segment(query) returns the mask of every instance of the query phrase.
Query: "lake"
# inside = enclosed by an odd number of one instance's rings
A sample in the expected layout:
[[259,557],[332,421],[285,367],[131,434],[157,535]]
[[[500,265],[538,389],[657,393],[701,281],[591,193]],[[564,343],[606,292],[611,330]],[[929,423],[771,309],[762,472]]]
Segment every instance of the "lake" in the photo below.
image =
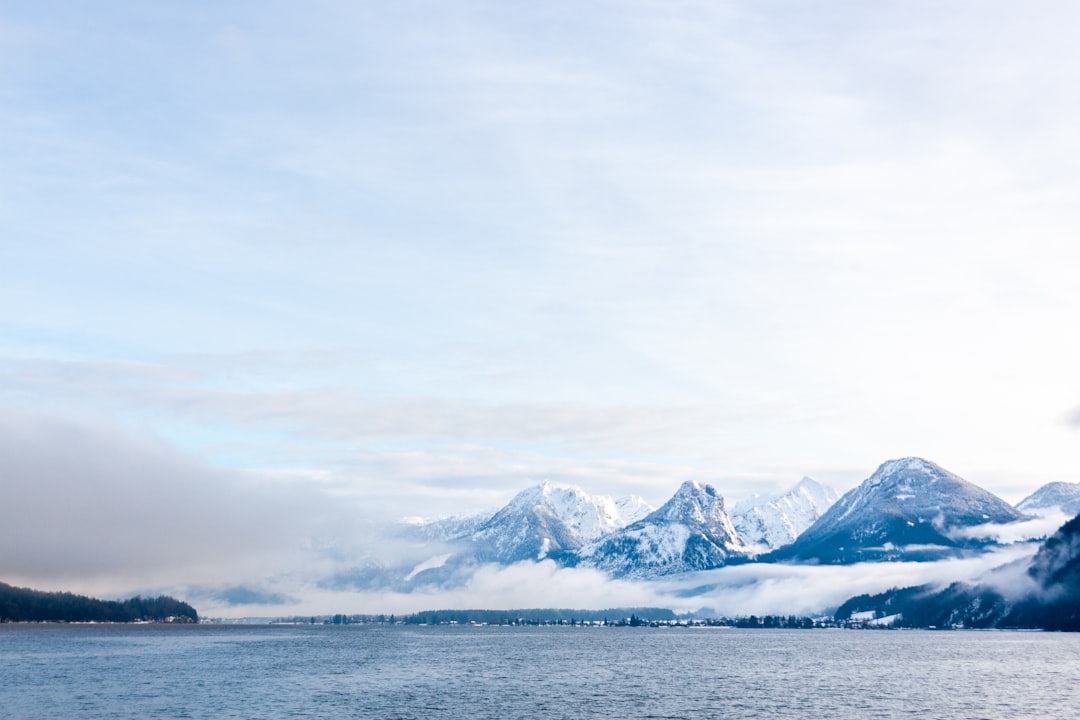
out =
[[1080,634],[992,631],[749,630],[693,628],[395,626],[103,625],[0,625],[0,715],[8,719],[72,718],[498,718],[998,718],[1075,718],[1080,704]]

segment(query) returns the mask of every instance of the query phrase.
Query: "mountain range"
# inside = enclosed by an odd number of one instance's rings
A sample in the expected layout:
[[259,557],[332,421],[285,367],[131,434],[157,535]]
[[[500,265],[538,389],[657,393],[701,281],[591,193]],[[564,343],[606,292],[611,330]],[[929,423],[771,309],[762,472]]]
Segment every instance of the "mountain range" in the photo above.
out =
[[[520,492],[502,508],[475,515],[407,524],[401,532],[419,552],[430,547],[430,555],[403,568],[367,566],[355,570],[341,582],[352,587],[392,587],[406,591],[429,585],[448,586],[465,581],[473,568],[489,562],[502,565],[549,560],[563,566],[596,568],[614,577],[649,579],[749,562],[848,564],[860,562],[923,561],[972,555],[985,551],[994,541],[980,538],[973,529],[1016,522],[1026,514],[989,492],[922,458],[910,457],[885,462],[866,480],[843,495],[807,477],[783,494],[746,499],[730,510],[715,486],[686,480],[669,500],[656,510],[638,496],[618,498],[591,495],[578,488],[544,482]],[[1067,509],[1080,502],[1080,484],[1055,483],[1041,489],[1021,503],[1029,514],[1042,508]]]
[[504,564],[549,558],[563,565],[594,567],[615,576],[646,578],[714,568],[733,562],[743,562],[791,540],[813,523],[837,497],[836,491],[806,477],[792,489],[779,495],[752,498],[729,515],[721,494],[712,486],[687,480],[665,504],[656,510],[638,496],[619,498],[589,495],[579,488],[542,482],[517,494],[508,504],[495,511],[410,525],[407,532],[419,542],[437,543],[452,548],[451,555],[409,574],[409,580],[445,580],[450,568],[485,562]]

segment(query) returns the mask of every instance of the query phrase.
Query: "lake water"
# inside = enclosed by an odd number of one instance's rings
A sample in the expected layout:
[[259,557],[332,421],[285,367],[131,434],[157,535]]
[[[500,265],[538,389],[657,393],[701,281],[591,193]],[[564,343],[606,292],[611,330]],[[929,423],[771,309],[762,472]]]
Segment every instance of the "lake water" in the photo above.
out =
[[809,631],[658,628],[320,626],[62,626],[0,625],[0,716],[11,719],[226,718],[692,718],[1076,718],[1080,707],[1080,634],[956,631],[952,632],[819,630]]

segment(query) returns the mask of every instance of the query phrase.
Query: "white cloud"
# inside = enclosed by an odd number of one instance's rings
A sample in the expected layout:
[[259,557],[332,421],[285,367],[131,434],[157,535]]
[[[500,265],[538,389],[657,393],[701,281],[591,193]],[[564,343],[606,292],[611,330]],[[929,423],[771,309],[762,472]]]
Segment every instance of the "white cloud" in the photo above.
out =
[[985,539],[1003,543],[1010,543],[1021,542],[1034,539],[1043,539],[1050,536],[1072,517],[1060,512],[1050,512],[1039,516],[1007,524],[999,524],[989,523],[981,525],[954,529],[951,534],[959,538]]
[[978,579],[994,568],[1032,555],[1037,547],[1029,544],[1013,546],[972,558],[923,563],[906,562],[884,563],[863,563],[846,566],[820,565],[760,564],[739,565],[672,579],[666,583],[657,583],[673,605],[689,609],[707,607],[724,616],[775,614],[817,614],[834,608],[849,598],[864,593],[879,593],[892,588],[928,584],[941,584]]
[[263,589],[296,598],[294,603],[267,605],[229,605],[206,598],[199,607],[203,615],[229,617],[347,613],[400,614],[437,609],[516,609],[541,607],[579,609],[602,609],[618,607],[665,607],[680,612],[704,611],[727,617],[772,614],[816,615],[830,611],[851,597],[865,593],[880,593],[892,588],[928,584],[945,586],[957,581],[988,581],[1003,584],[1005,575],[1013,572],[1001,566],[1019,567],[1035,552],[1035,545],[1017,545],[976,558],[928,563],[866,563],[848,566],[746,564],[652,581],[618,580],[590,568],[561,568],[551,561],[522,562],[509,566],[484,565],[476,569],[462,586],[451,588],[431,588],[408,593],[361,590],[339,591],[300,583],[296,578],[282,578]]

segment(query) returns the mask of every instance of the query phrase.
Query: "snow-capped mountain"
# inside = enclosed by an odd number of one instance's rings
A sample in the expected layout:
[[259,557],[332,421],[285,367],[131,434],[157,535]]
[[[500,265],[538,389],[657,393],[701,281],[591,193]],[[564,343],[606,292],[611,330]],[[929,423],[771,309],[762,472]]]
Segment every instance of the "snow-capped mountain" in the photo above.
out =
[[580,548],[572,559],[579,564],[598,568],[617,576],[650,577],[719,567],[733,560],[748,557],[749,551],[739,540],[725,508],[722,496],[711,486],[687,480],[667,503],[640,520]]
[[429,520],[421,518],[407,518],[402,521],[406,534],[422,542],[445,542],[459,540],[474,533],[493,516],[494,511],[485,511],[474,514],[448,517],[435,520]]
[[769,554],[768,560],[799,560],[846,563],[868,560],[926,560],[962,554],[964,542],[950,531],[990,523],[1008,523],[1022,518],[1020,512],[993,494],[922,458],[905,458],[884,463],[863,483],[843,496],[793,543]]
[[[476,529],[467,538],[474,546],[478,560],[511,563],[527,559],[539,559],[575,550],[584,544],[620,529],[627,524],[616,501],[607,496],[591,496],[575,486],[557,486],[545,481],[520,493]],[[641,498],[624,498],[623,505],[632,515],[648,505]]]
[[835,489],[823,485],[808,477],[804,477],[794,488],[780,495],[768,497],[756,496],[735,505],[731,513],[731,519],[741,541],[748,546],[753,546],[760,552],[776,549],[792,542],[807,529],[838,500],[839,494]]
[[1080,483],[1053,482],[1043,486],[1016,505],[1016,509],[1028,514],[1043,515],[1059,512],[1069,516],[1080,514]]
[[631,524],[645,517],[656,509],[641,497],[636,495],[632,495],[616,499],[615,503],[624,525]]

